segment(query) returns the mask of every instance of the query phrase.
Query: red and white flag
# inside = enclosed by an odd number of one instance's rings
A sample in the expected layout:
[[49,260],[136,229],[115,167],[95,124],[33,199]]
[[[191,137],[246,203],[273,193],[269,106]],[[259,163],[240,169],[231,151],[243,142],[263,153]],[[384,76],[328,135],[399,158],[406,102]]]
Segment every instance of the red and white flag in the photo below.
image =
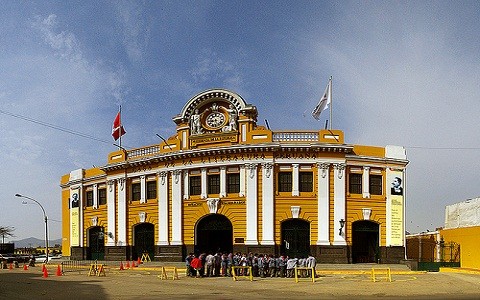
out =
[[121,117],[120,110],[117,114],[113,123],[112,131],[112,135],[115,141],[117,140],[126,133],[126,132],[121,124]]

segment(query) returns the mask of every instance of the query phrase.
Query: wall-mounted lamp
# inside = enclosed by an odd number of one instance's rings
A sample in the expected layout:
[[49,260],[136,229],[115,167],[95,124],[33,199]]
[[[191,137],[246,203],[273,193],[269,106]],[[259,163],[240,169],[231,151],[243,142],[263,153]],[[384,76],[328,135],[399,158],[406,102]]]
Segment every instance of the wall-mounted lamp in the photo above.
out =
[[340,237],[342,235],[342,231],[345,225],[345,221],[344,219],[340,219],[339,221],[340,225],[339,232]]

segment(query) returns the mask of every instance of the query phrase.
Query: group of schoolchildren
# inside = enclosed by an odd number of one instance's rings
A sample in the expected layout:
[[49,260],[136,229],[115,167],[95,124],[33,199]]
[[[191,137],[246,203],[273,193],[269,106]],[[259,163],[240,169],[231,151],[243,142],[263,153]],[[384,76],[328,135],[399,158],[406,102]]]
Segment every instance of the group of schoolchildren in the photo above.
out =
[[[247,267],[251,267],[253,277],[295,277],[294,270],[297,267],[313,268],[315,275],[316,258],[311,255],[305,258],[291,258],[287,256],[281,256],[258,254],[224,253],[208,254],[204,253],[197,255],[190,253],[185,259],[187,271],[187,276],[198,277],[232,276],[232,267],[243,267],[241,268],[235,268],[235,275],[240,276],[249,276]],[[300,276],[308,277],[312,276],[310,269],[300,271]]]

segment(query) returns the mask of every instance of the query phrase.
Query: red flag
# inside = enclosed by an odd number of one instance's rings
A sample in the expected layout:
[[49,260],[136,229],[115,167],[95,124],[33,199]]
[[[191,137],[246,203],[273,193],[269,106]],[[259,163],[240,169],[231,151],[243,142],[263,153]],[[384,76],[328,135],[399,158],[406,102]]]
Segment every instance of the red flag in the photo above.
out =
[[112,135],[115,141],[117,140],[126,133],[126,132],[121,124],[120,112],[118,112],[113,123],[112,131]]

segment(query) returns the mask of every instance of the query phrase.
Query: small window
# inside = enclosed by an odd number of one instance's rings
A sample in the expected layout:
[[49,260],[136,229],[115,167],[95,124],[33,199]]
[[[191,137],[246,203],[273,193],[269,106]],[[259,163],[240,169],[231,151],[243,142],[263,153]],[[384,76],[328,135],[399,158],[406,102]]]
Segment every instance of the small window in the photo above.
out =
[[300,185],[299,183],[300,192],[312,192],[313,190],[313,172],[301,172],[299,173],[299,177]]
[[349,192],[353,194],[362,194],[362,174],[351,173],[349,176]]
[[190,189],[189,187],[190,193],[190,195],[200,195],[201,193],[201,176],[190,176],[189,181]]
[[89,207],[93,206],[93,191],[87,191],[86,194],[86,206]]
[[132,201],[136,201],[140,200],[141,196],[141,184],[139,183],[134,183],[131,185],[132,191]]
[[382,195],[382,175],[370,175],[370,184],[369,189],[370,187],[370,193],[373,195]]
[[291,192],[292,190],[292,173],[290,172],[279,172],[278,175],[278,191],[281,192]]
[[105,205],[107,203],[106,194],[106,189],[104,188],[100,189],[98,189],[98,201],[99,205]]
[[148,181],[146,185],[147,189],[147,199],[156,199],[157,197],[157,182],[155,181]]
[[228,174],[227,175],[227,193],[239,193],[240,191],[240,174],[238,173],[230,173]]
[[207,180],[208,178],[208,194],[219,194],[220,192],[220,175],[218,174],[211,174],[213,175],[208,175]]

